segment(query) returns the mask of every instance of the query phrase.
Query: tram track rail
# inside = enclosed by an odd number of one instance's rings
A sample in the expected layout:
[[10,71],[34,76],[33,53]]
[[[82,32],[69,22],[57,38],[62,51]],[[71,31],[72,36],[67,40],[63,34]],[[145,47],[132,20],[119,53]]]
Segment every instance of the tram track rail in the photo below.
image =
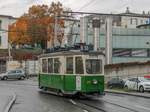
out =
[[108,112],[104,109],[96,106],[91,105],[87,103],[84,103],[79,101],[77,102],[86,106],[94,109],[102,112]]
[[[96,100],[97,102],[97,103],[101,100],[101,101],[107,104],[109,104],[120,108],[125,109],[131,112],[140,112],[140,111],[130,108],[129,107],[114,103],[107,101],[100,99],[100,100],[98,99],[88,99],[90,98],[86,99],[78,99],[76,98],[70,99],[70,97],[68,97],[60,96],[60,95],[45,91],[41,91],[41,92],[46,94],[50,94],[64,98],[65,98],[65,101],[67,98],[67,102],[69,98],[69,102],[78,107],[84,110],[87,110],[87,112],[94,112],[92,111],[91,111],[85,107],[90,107],[92,109],[102,112],[109,112],[109,111],[99,106],[92,105],[91,103],[87,103],[90,101],[90,100],[95,102]],[[87,102],[85,101],[89,101]]]
[[[75,100],[79,103],[95,109],[103,112],[109,112],[109,111],[101,107],[92,105],[89,103],[83,101],[79,101]],[[141,112],[139,111],[125,106],[123,106],[119,104],[113,103],[108,101],[102,100],[103,102],[109,104],[120,108],[125,109],[132,112]],[[96,101],[96,100],[95,99],[95,101]]]
[[86,110],[86,112],[108,112],[102,108],[96,107],[82,102],[72,100],[71,98],[70,100],[68,100],[70,103],[79,108],[83,110]]
[[[75,99],[75,102],[77,103],[71,103],[79,107],[79,108],[83,108],[81,109],[85,110],[87,109],[83,106],[86,106],[92,108],[101,112],[109,112],[103,108],[98,106],[92,105],[90,103],[84,102],[88,100],[82,100],[82,101],[79,99]],[[111,102],[100,99],[102,101],[105,103],[118,107],[120,107],[120,108],[128,110],[132,112],[140,112],[140,111],[130,108],[129,107],[118,104]],[[18,86],[37,86],[39,85],[31,84],[27,84],[13,83],[6,83],[1,85],[5,85],[9,84],[7,85],[13,85],[11,84]],[[51,93],[47,91],[42,91],[42,93],[45,93],[55,95],[61,97],[63,97],[58,95],[58,94]],[[87,101],[91,101],[89,100],[94,101],[99,101],[99,99],[90,99]],[[90,110],[87,111],[90,112]]]
[[140,112],[136,110],[128,107],[124,106],[114,103],[108,101],[104,101],[103,99],[103,102],[116,106],[129,110],[133,112]]

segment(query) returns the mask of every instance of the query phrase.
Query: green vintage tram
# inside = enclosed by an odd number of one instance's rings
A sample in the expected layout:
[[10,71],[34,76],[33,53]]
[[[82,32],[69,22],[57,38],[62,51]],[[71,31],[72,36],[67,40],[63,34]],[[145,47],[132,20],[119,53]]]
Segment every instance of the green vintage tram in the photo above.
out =
[[57,93],[57,94],[66,95],[78,95],[76,94],[85,95],[98,95],[103,94],[104,90],[104,54],[101,52],[92,51],[87,52],[75,51],[63,51],[61,52],[55,52],[51,53],[43,54],[39,57],[40,66],[39,83],[39,88],[45,90]]

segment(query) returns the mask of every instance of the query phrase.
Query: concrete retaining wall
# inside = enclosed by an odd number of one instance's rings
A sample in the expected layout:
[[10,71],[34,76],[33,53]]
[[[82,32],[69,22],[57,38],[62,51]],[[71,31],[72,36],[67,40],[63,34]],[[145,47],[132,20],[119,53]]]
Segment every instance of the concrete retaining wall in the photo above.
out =
[[105,68],[105,80],[107,81],[112,78],[115,77],[119,77],[125,79],[130,77],[134,77],[141,76],[150,75],[150,64],[148,63],[130,63],[132,64],[128,63],[130,64],[119,64],[107,66]]

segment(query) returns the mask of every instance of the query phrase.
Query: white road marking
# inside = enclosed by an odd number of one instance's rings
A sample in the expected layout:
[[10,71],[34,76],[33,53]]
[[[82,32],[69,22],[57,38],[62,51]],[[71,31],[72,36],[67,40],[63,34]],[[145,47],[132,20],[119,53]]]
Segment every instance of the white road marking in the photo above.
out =
[[83,110],[83,112],[89,112],[87,110]]
[[72,104],[76,105],[77,103],[71,99],[69,100]]
[[149,110],[150,112],[150,108],[144,106],[138,105],[134,105],[135,107],[140,108],[145,110]]

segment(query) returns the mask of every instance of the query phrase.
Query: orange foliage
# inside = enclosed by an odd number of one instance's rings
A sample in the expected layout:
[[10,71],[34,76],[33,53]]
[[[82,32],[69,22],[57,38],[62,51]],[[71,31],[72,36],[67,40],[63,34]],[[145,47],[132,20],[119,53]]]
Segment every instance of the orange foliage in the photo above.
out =
[[9,26],[9,42],[13,44],[19,44],[30,43],[31,39],[28,35],[27,32],[28,22],[26,18],[27,17],[23,17],[23,16],[19,18],[16,22]]
[[[34,5],[31,7],[29,9],[27,14],[25,14],[18,19],[15,23],[9,26],[9,41],[13,44],[24,44],[33,43],[31,44],[37,43],[46,42],[44,41],[51,40],[51,42],[54,38],[54,30],[55,16],[57,16],[61,15],[63,10],[62,5],[59,1],[58,3],[52,3],[50,7],[49,7],[46,5]],[[58,22],[59,28],[63,28],[64,26],[64,21],[60,19],[58,19]],[[60,32],[62,33],[58,34],[57,40],[61,43],[63,36],[63,32]]]

